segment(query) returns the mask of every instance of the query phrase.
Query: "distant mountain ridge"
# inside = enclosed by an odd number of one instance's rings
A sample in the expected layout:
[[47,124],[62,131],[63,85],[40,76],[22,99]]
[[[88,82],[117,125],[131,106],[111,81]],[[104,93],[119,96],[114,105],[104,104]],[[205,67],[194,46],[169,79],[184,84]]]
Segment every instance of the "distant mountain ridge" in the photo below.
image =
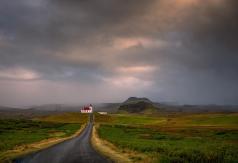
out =
[[[167,103],[157,102],[153,102],[147,98],[130,97],[122,103],[92,103],[94,107],[94,111],[101,111],[111,113],[133,113],[148,114],[169,112],[190,113],[202,113],[217,112],[215,113],[224,112],[228,113],[231,112],[238,112],[238,105],[182,105]],[[60,114],[64,112],[79,112],[83,105],[77,104],[79,105],[55,104],[47,104],[45,105],[41,105],[22,108],[5,106],[0,106],[0,118],[30,118],[38,116],[42,116],[56,114]]]

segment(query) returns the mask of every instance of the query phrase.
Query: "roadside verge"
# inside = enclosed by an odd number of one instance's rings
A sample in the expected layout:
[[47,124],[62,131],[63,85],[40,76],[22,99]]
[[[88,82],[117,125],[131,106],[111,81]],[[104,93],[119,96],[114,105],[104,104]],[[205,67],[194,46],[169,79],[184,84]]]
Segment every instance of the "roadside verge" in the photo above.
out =
[[[115,162],[118,163],[124,163],[141,162],[145,162],[149,161],[148,160],[147,156],[143,155],[143,154],[128,150],[121,150],[111,143],[105,140],[100,139],[98,135],[97,130],[99,128],[99,124],[97,124],[93,126],[93,129],[91,139],[91,143],[95,150],[96,150],[103,155],[109,158]],[[143,160],[147,160],[147,161],[143,161]]]

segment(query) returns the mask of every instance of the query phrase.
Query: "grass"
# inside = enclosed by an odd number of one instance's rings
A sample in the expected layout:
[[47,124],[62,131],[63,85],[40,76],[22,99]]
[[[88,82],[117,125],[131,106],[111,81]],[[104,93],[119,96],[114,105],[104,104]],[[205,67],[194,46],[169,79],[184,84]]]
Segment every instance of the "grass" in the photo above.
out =
[[66,113],[53,115],[37,118],[35,120],[50,122],[65,123],[87,123],[88,119],[88,114],[83,114],[75,112],[69,112],[71,113]]
[[[60,140],[67,137],[72,136],[77,131],[81,128],[82,124],[88,122],[88,115],[79,113],[62,113],[64,114],[59,114],[41,117],[35,118],[33,120],[25,119],[0,119],[0,163],[1,159],[8,160],[15,155],[8,152],[10,150],[17,149],[20,147],[28,148],[27,146],[33,143],[38,143],[43,140],[44,140],[47,146],[47,140],[52,140],[48,142],[53,144],[53,140]],[[41,147],[44,147],[43,143]],[[17,152],[21,152],[18,149]],[[39,147],[41,146],[39,143]]]
[[238,124],[238,114],[215,114],[211,115],[193,115],[191,118],[191,124],[198,125],[213,125],[218,126],[216,125],[225,126],[237,126]]
[[106,123],[102,124],[98,130],[99,137],[112,143],[121,149],[130,149],[130,150],[143,153],[153,158],[154,162],[196,162],[194,163],[203,162],[238,162],[238,122],[237,124],[238,114],[201,114],[179,115],[149,116],[145,116],[130,114],[125,115],[113,115],[113,121],[107,124]]
[[57,138],[66,137],[71,135],[74,133],[79,129],[81,125],[79,124],[54,123],[50,122],[44,122],[28,120],[14,120],[10,119],[12,120],[0,120],[0,153],[1,153],[7,150],[13,149],[14,147],[22,145],[40,141],[44,139],[53,138]]
[[94,121],[97,123],[109,123],[113,121],[114,119],[112,116],[108,115],[102,115],[98,113],[94,113]]
[[146,115],[127,114],[114,114],[116,115],[112,115],[112,116],[114,119],[113,123],[116,124],[124,124],[135,125],[156,124],[165,124],[167,120],[166,117],[153,117]]

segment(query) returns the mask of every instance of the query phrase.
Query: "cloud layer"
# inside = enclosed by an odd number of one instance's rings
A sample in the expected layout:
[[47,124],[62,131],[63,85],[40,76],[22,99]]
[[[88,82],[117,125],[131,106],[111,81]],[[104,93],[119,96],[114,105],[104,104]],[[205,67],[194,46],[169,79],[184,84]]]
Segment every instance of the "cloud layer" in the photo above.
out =
[[234,0],[170,0],[154,0],[148,1],[140,0],[28,0],[14,1],[2,0],[0,4],[0,103],[6,105],[27,105],[47,103],[109,102],[123,100],[129,96],[146,96],[156,101],[170,101],[182,103],[203,104],[237,104],[238,98],[238,19],[238,2]]

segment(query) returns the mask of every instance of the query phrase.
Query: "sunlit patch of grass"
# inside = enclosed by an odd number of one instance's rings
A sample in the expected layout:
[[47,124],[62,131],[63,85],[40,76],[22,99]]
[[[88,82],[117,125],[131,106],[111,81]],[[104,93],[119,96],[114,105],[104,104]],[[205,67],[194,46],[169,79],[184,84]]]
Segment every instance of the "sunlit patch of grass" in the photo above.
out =
[[109,115],[103,115],[98,113],[94,113],[94,121],[97,123],[112,123],[110,122],[114,121],[115,118]]
[[112,122],[115,124],[121,124],[138,125],[155,124],[165,124],[167,122],[167,118],[165,117],[156,117],[145,115],[128,114],[116,114],[118,115],[113,115],[113,116],[115,120]]
[[192,120],[192,124],[201,125],[219,125],[228,126],[226,125],[233,126],[237,126],[238,124],[238,114],[212,114],[208,115],[204,116],[205,115],[194,116],[194,119]]
[[36,120],[49,122],[66,123],[87,123],[88,119],[88,114],[83,114],[76,112],[75,113],[71,112],[69,113],[65,113],[53,115],[37,118]]
[[176,116],[176,115],[171,116],[169,120],[170,125],[175,125],[192,126],[216,126],[233,127],[237,127],[238,125],[238,114],[236,113],[225,114],[217,113],[210,113],[208,114],[196,114],[184,115],[180,115]]

